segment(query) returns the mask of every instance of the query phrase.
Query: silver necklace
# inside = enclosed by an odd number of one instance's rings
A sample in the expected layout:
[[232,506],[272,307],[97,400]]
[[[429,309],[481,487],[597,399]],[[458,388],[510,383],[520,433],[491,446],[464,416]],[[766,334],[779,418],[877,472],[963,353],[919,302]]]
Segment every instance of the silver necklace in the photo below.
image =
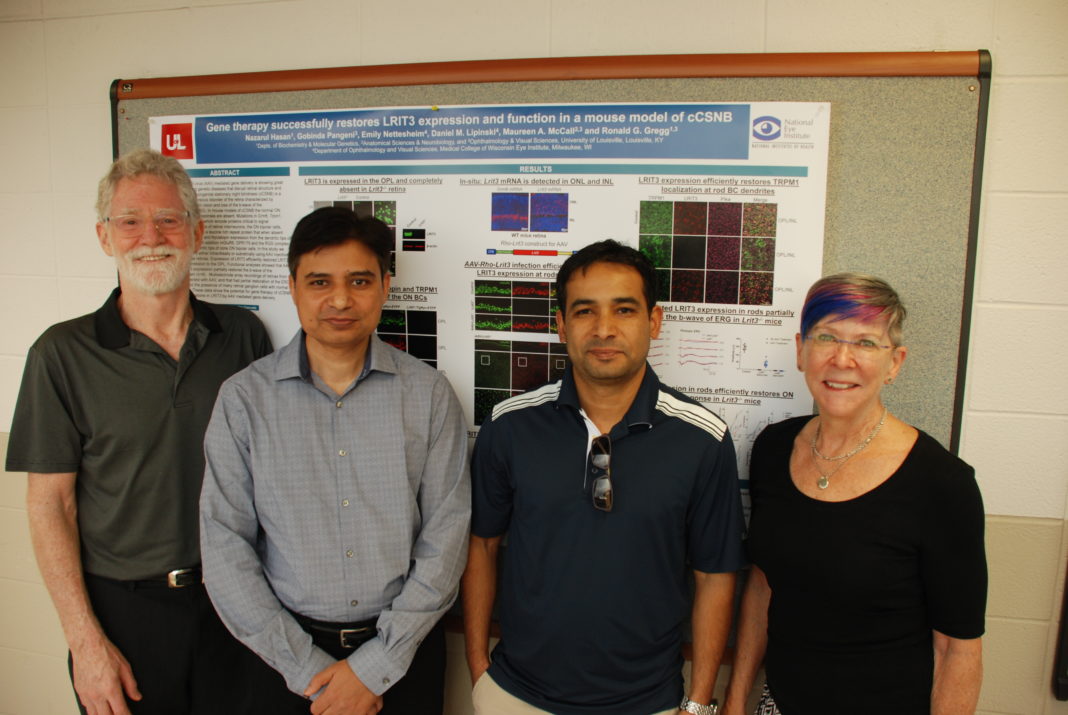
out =
[[[868,446],[878,434],[885,423],[888,415],[888,408],[884,407],[884,411],[881,418],[869,435],[852,450],[846,454],[838,456],[828,457],[820,453],[816,445],[821,433],[822,422],[819,423],[810,443],[811,450],[813,457],[813,463],[820,475],[817,484],[819,489],[826,489],[829,485],[830,478],[845,465],[846,461],[857,454]],[[821,468],[817,458],[827,461],[839,461],[838,465],[829,472],[825,473]]]

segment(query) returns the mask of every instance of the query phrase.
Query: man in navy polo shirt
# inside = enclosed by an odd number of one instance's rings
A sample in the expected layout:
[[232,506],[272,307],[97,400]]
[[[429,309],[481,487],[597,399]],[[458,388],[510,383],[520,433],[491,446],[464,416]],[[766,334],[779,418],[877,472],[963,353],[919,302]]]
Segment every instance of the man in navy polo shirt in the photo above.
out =
[[[480,430],[472,459],[473,515],[469,557],[463,583],[466,647],[476,715],[531,713],[641,715],[683,712],[714,715],[713,691],[729,628],[736,570],[743,565],[741,539],[743,528],[734,448],[724,421],[697,403],[661,383],[646,361],[650,340],[658,335],[663,315],[656,303],[655,271],[643,254],[609,239],[583,248],[565,261],[557,277],[558,332],[571,360],[562,380],[498,404]],[[489,655],[489,630],[497,588],[497,556],[504,534],[509,534],[498,601],[501,641]],[[683,697],[681,645],[687,615],[692,621],[693,655],[690,691]],[[696,585],[692,603],[688,575],[691,571]]]

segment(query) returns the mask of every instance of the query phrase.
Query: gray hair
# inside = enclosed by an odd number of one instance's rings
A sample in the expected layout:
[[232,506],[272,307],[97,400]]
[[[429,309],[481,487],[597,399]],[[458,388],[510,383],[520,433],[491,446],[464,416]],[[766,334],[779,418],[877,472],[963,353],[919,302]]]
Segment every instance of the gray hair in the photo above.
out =
[[124,155],[115,161],[99,183],[96,209],[98,221],[105,222],[116,187],[122,179],[146,175],[154,176],[175,186],[185,208],[194,222],[200,219],[200,209],[191,180],[185,170],[177,160],[148,149],[136,149]]

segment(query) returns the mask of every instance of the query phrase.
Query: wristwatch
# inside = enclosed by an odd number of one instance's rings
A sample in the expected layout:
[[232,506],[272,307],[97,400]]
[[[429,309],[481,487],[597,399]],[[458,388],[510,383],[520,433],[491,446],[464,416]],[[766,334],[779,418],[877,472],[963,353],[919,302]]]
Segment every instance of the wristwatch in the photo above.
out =
[[680,704],[679,708],[682,712],[691,713],[694,715],[717,715],[718,709],[718,705],[716,699],[707,705],[695,702],[684,696]]

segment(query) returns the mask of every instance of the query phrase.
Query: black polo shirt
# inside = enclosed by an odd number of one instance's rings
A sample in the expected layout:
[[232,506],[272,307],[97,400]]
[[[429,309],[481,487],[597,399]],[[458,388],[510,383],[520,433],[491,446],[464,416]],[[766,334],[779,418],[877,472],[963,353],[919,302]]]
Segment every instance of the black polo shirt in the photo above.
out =
[[272,350],[264,325],[249,311],[241,308],[203,303],[190,295],[194,316],[177,362],[152,340],[126,326],[119,313],[117,288],[97,312],[49,327],[30,349],[11,428],[6,464],[7,470],[46,473],[77,473],[76,488],[83,568],[89,573],[122,580],[142,579],[199,563],[198,502],[204,468],[203,438],[220,384],[231,375]]
[[610,514],[594,509],[586,476],[589,433],[582,415],[570,367],[561,381],[500,403],[479,432],[473,456],[473,533],[486,539],[508,533],[499,596],[501,640],[493,653],[490,674],[502,688],[536,707],[560,714],[602,713],[645,715],[677,706],[682,695],[681,652],[684,625],[691,611],[688,571],[729,572],[743,566],[741,505],[734,448],[724,421],[699,404],[662,384],[648,365],[639,391],[625,418],[610,431],[614,507]]

